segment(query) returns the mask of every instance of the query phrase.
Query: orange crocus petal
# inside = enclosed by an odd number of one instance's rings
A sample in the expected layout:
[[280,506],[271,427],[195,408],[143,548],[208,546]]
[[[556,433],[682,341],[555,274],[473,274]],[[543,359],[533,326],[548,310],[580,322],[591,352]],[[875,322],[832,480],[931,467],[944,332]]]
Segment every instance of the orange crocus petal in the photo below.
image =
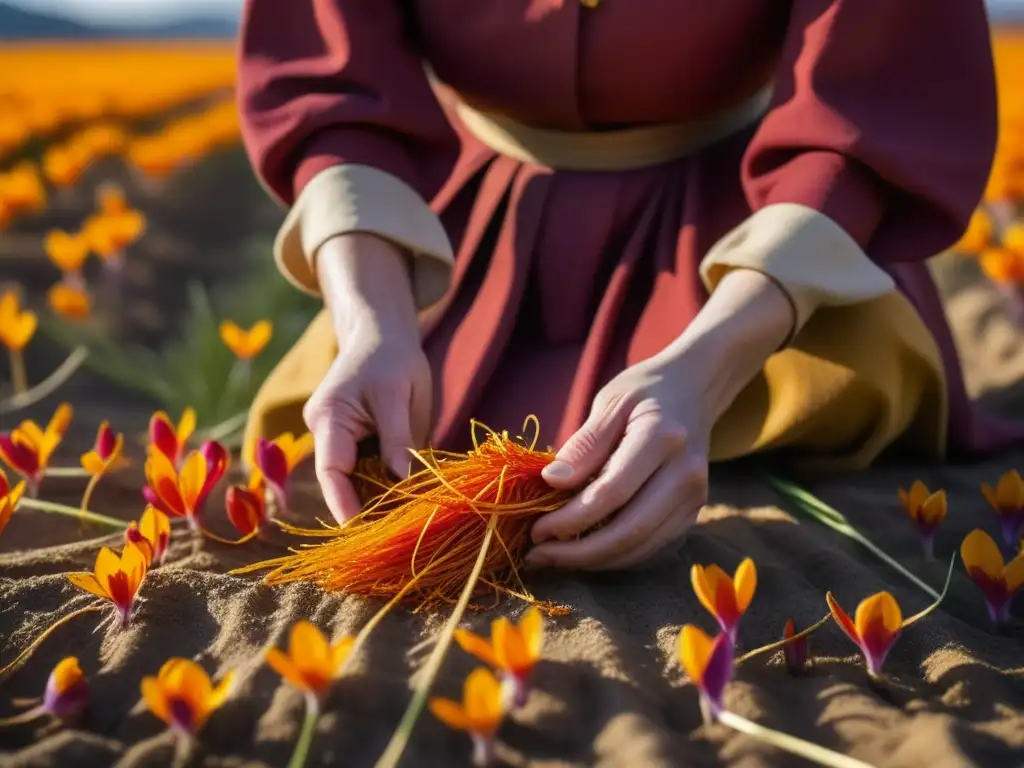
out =
[[66,657],[57,664],[51,673],[50,680],[53,686],[54,692],[58,695],[62,694],[84,679],[77,657]]
[[1004,561],[999,548],[991,537],[984,530],[976,529],[967,535],[961,545],[961,556],[965,566],[970,571],[974,570],[979,571],[992,581],[1002,581],[1004,577]]
[[528,657],[520,634],[515,626],[504,616],[492,622],[492,643],[495,655],[499,662],[499,668],[513,672],[519,672],[531,668],[534,662]]
[[195,430],[197,422],[197,418],[195,410],[191,407],[186,407],[183,411],[176,429],[176,436],[180,445],[184,445],[191,437]]
[[289,440],[287,446],[281,443],[279,443],[284,451],[289,472],[290,472],[300,463],[313,453],[314,447],[314,439],[312,433],[305,433],[300,437],[296,439],[292,434],[286,433]]
[[695,685],[700,686],[714,647],[714,639],[709,636],[696,626],[687,624],[683,626],[679,639],[678,652],[681,665]]
[[111,576],[121,571],[121,560],[112,550],[106,547],[102,547],[96,559],[94,571],[97,580],[101,584],[107,586]]
[[472,722],[460,703],[446,698],[432,698],[428,704],[431,713],[439,720],[452,729],[468,731],[472,730]]
[[927,497],[920,506],[920,521],[928,525],[936,525],[943,521],[947,514],[948,505],[946,492],[943,490],[939,490]]
[[854,622],[833,597],[830,591],[826,595],[826,600],[830,611],[834,619],[839,626],[851,640],[859,645],[860,639],[857,628]]
[[1019,554],[1005,566],[1004,577],[1008,594],[1012,594],[1024,587],[1024,553]]
[[694,591],[699,601],[708,612],[715,616],[716,609],[714,599],[714,593],[709,583],[703,566],[694,563],[691,569],[691,583]]
[[267,664],[285,680],[300,690],[309,690],[308,682],[302,673],[287,654],[275,648],[268,651],[265,657]]
[[916,480],[911,486],[909,492],[905,492],[901,487],[898,491],[901,501],[908,512],[913,517],[924,501],[929,495],[929,490],[920,480]]
[[134,544],[127,544],[124,549],[119,564],[120,570],[126,574],[128,579],[127,584],[130,593],[134,596],[137,592],[146,574],[148,559],[145,552]]
[[92,450],[81,456],[81,465],[85,471],[92,475],[102,474],[106,469],[106,463],[95,450]]
[[88,245],[84,238],[59,230],[52,230],[45,235],[44,242],[44,249],[52,262],[64,272],[76,272],[81,269],[89,252]]
[[503,719],[503,696],[500,681],[486,668],[478,668],[469,675],[465,683],[463,695],[465,710],[473,724],[474,733],[485,735],[491,735]]
[[111,598],[104,584],[101,584],[93,573],[85,572],[72,572],[65,575],[73,585],[85,591],[105,599],[110,600]]
[[1000,509],[1017,509],[1024,508],[1024,480],[1016,470],[1012,470],[1001,476],[996,487],[995,493]]
[[253,325],[250,329],[245,330],[232,321],[223,321],[220,326],[220,335],[223,342],[231,352],[241,359],[251,359],[260,353],[269,342],[272,336],[273,325],[267,320],[261,320]]
[[178,484],[181,498],[190,514],[195,512],[207,479],[207,465],[205,457],[198,451],[193,451],[186,459],[181,471]]
[[325,636],[315,625],[305,620],[300,620],[294,624],[290,631],[289,644],[289,652],[291,657],[301,669],[321,672],[326,671],[328,677],[333,673],[331,651],[329,644]]
[[348,658],[355,644],[355,638],[351,636],[345,636],[331,646],[332,662],[332,668],[336,674],[340,668]]
[[0,497],[6,496],[9,492],[11,487],[8,478],[6,474],[2,468],[0,468]]
[[736,603],[736,594],[733,579],[718,566],[713,564],[705,568],[705,578],[713,596],[714,609],[712,613],[721,623],[732,625],[739,618],[740,612]]
[[752,559],[746,558],[738,566],[733,579],[734,584],[736,608],[740,614],[744,613],[749,606],[756,590],[757,582],[757,576],[756,567]]
[[539,659],[542,651],[544,635],[544,624],[542,615],[536,606],[531,606],[524,613],[519,623],[518,628],[523,640],[527,655],[535,661]]
[[467,630],[455,630],[454,638],[461,648],[485,663],[501,670],[502,666],[495,653],[490,641],[483,637]]
[[86,319],[92,313],[92,299],[87,292],[79,288],[63,283],[57,283],[50,288],[47,294],[47,302],[49,306],[55,313],[68,320],[79,321]]
[[141,683],[141,692],[144,700],[150,712],[168,725],[173,725],[169,703],[164,689],[157,677],[144,677]]
[[885,638],[893,636],[902,628],[903,618],[899,605],[893,596],[889,592],[883,591],[866,598],[858,606],[854,621],[858,636],[864,641],[874,633],[880,637]]

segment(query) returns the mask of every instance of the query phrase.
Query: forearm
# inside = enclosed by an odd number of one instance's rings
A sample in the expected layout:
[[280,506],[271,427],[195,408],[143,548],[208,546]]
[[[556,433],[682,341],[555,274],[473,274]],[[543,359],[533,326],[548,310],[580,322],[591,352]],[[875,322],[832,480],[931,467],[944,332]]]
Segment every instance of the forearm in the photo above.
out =
[[737,269],[724,276],[708,301],[684,332],[661,354],[679,362],[681,376],[685,376],[701,390],[709,407],[708,416],[715,422],[743,389],[759,373],[767,359],[783,345],[793,331],[795,319],[793,304],[778,283],[755,270]]
[[419,329],[416,305],[411,287],[407,259],[398,247],[385,239],[366,233],[349,233],[332,238],[323,244],[317,255],[316,268],[325,303],[331,314],[335,331],[340,339],[358,333],[375,333],[404,340],[418,340]]

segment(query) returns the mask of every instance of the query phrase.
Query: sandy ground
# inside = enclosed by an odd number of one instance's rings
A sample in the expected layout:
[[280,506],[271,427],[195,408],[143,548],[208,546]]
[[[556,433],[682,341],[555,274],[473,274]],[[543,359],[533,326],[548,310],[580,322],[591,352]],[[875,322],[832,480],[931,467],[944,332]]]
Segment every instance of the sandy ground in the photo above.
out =
[[[681,551],[650,570],[634,574],[546,575],[530,582],[538,596],[571,605],[572,615],[548,620],[544,657],[529,704],[501,727],[499,756],[509,765],[738,766],[803,764],[721,726],[701,726],[695,691],[685,683],[675,657],[676,638],[683,622],[714,628],[689,586],[689,564],[715,562],[730,570],[746,555],[757,562],[761,584],[741,630],[741,645],[750,648],[776,640],[788,615],[804,626],[824,615],[826,589],[851,611],[859,599],[877,590],[890,589],[909,615],[927,605],[923,594],[851,542],[786,510],[785,503],[741,465],[714,471],[711,504]],[[326,593],[308,585],[268,588],[251,578],[225,575],[231,567],[279,552],[271,542],[235,549],[207,543],[197,552],[177,528],[169,562],[146,578],[141,609],[128,631],[99,630],[96,614],[79,617],[49,638],[23,670],[0,684],[0,717],[13,713],[12,699],[39,695],[51,668],[64,655],[77,654],[93,689],[93,705],[78,728],[43,723],[0,729],[0,764],[7,766],[284,766],[301,723],[303,700],[260,660],[267,648],[283,644],[289,626],[303,617],[336,636],[356,632],[378,604]],[[1024,765],[1024,603],[1001,634],[990,632],[978,590],[958,571],[945,605],[927,621],[906,631],[889,658],[887,682],[871,686],[853,646],[832,623],[812,638],[813,668],[801,677],[788,676],[778,657],[745,665],[727,691],[726,705],[742,715],[883,766]],[[395,612],[377,629],[350,677],[336,684],[318,728],[311,765],[370,766],[380,754],[409,699],[410,683],[444,617]],[[1024,468],[1024,452],[969,466],[888,466],[819,483],[813,489],[921,577],[940,587],[945,566],[925,561],[894,491],[917,478],[950,491],[950,513],[937,538],[937,553],[945,561],[972,527],[996,528],[977,488],[1012,467]],[[120,541],[63,518],[21,510],[0,539],[0,634],[5,662],[50,622],[87,601],[61,574],[91,567],[99,546]],[[997,407],[1023,403],[1018,385],[1024,376],[1024,341],[999,308],[993,291],[961,266],[941,275],[949,285],[949,309],[965,358],[971,391]],[[213,716],[192,750],[176,754],[173,739],[140,702],[139,682],[171,656],[193,657],[215,676],[237,669],[238,685],[230,702]],[[423,715],[402,765],[460,765],[468,763],[469,740]],[[127,472],[103,486],[92,507],[125,518],[139,514],[138,475]],[[455,697],[475,661],[455,647],[444,664],[435,692]],[[471,614],[466,622],[481,632],[499,612],[517,616],[524,606],[508,601],[496,610]],[[54,479],[44,495],[74,503],[80,483]],[[299,507],[318,510],[308,481]]]

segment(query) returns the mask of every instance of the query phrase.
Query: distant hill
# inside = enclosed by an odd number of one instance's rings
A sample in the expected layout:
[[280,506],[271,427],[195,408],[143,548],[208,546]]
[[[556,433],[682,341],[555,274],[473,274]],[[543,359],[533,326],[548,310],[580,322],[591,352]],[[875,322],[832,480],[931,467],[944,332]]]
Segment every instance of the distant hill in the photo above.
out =
[[0,1],[0,41],[43,39],[103,39],[120,38],[143,39],[222,39],[235,37],[238,20],[228,17],[215,16],[190,18],[159,24],[117,25],[87,25],[61,16],[31,11]]

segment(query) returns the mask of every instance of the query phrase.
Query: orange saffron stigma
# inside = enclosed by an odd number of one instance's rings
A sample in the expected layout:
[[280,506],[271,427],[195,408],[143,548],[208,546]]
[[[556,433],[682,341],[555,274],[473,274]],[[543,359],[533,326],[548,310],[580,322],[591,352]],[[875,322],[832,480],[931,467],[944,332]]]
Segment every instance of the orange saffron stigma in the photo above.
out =
[[532,600],[518,575],[528,545],[530,526],[538,516],[561,507],[572,494],[551,488],[541,477],[541,470],[555,458],[552,452],[535,450],[535,446],[489,430],[485,440],[468,453],[460,454],[431,450],[416,452],[425,468],[389,487],[381,476],[359,478],[365,487],[379,487],[377,498],[370,500],[362,513],[342,527],[328,526],[314,531],[281,524],[283,529],[295,535],[330,539],[324,543],[293,549],[293,554],[241,568],[234,573],[269,570],[263,582],[273,584],[308,581],[328,590],[389,599],[405,589],[418,608],[456,600],[472,570],[491,516],[498,516],[494,535],[499,544],[490,548],[482,569],[481,584],[497,593],[508,592]]

